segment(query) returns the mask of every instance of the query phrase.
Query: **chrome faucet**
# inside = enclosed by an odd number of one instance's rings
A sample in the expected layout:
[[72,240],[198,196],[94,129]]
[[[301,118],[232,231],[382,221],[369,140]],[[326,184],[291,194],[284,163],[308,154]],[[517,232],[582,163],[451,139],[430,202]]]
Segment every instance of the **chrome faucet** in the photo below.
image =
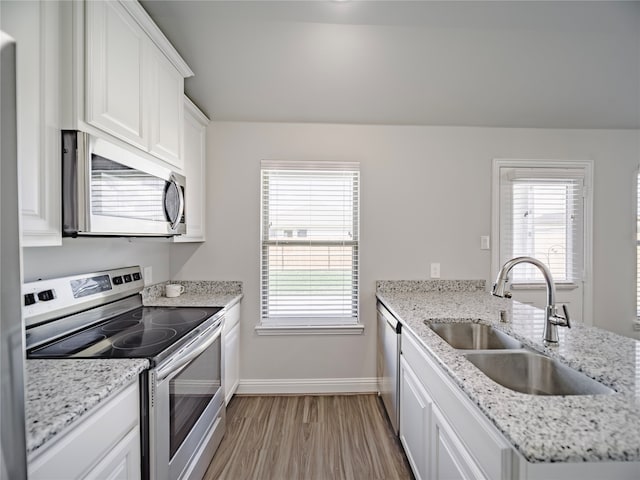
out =
[[550,272],[544,264],[535,258],[523,256],[514,258],[505,263],[498,274],[491,293],[495,296],[507,298],[511,298],[511,293],[505,289],[509,272],[517,265],[521,263],[528,263],[538,267],[541,271],[545,280],[547,292],[546,319],[543,334],[543,340],[547,343],[558,343],[558,335],[557,326],[567,327],[571,328],[569,314],[566,305],[563,305],[563,315],[558,314],[555,302],[555,285]]

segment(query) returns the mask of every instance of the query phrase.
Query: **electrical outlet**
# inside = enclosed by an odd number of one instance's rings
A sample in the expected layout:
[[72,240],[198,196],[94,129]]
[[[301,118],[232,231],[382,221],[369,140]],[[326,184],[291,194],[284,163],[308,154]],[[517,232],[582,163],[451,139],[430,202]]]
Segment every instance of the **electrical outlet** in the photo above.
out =
[[480,239],[480,246],[481,250],[489,250],[490,248],[490,237],[488,236],[481,236]]
[[431,278],[440,278],[440,263],[431,263],[430,266],[430,274]]
[[147,286],[151,285],[153,280],[152,267],[150,266],[145,266],[147,267],[143,267],[143,273],[144,285]]

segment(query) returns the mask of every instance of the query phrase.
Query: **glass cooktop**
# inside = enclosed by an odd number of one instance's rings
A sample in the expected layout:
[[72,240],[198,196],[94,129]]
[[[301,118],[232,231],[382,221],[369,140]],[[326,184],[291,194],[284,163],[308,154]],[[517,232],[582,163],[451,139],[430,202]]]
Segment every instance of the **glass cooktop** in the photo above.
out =
[[28,351],[26,356],[32,359],[43,358],[151,358],[155,357],[221,310],[221,307],[140,307],[89,328]]

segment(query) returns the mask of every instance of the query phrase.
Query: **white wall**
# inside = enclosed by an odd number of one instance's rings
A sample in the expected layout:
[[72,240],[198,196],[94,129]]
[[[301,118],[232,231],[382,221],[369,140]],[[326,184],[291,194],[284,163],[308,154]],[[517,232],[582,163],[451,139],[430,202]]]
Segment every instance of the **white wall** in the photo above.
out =
[[28,282],[42,278],[46,278],[90,272],[106,269],[136,265],[145,266],[152,266],[153,278],[153,283],[169,280],[169,254],[170,244],[168,239],[89,238],[64,238],[62,246],[54,247],[33,247],[23,249],[24,273],[24,280]]
[[[375,376],[375,281],[379,279],[428,279],[429,262],[441,262],[442,279],[490,279],[490,252],[480,250],[480,236],[491,233],[491,166],[493,158],[594,159],[594,202],[594,324],[627,335],[632,335],[631,322],[635,315],[634,177],[640,157],[638,131],[566,130],[263,123],[212,122],[208,131],[207,243],[199,245],[178,244],[171,247],[171,274],[178,279],[243,280],[242,379],[332,378],[369,378]],[[259,263],[260,159],[361,161],[361,318],[366,327],[363,336],[269,337],[256,335],[254,327],[259,320]]]

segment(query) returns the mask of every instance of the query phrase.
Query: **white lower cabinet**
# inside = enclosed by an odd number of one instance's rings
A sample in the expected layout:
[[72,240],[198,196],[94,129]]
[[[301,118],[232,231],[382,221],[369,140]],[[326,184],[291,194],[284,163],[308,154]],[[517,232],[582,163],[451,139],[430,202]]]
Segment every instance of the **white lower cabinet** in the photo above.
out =
[[421,344],[407,329],[403,329],[401,343],[400,438],[416,478],[434,480],[465,480],[478,479],[506,480],[511,478],[513,450],[510,445],[481,414],[430,358]]
[[240,304],[238,303],[229,309],[225,316],[225,324],[223,333],[224,343],[224,377],[223,381],[225,394],[225,403],[228,404],[239,385],[240,373]]
[[399,436],[406,455],[417,480],[423,480],[429,478],[429,465],[428,461],[429,453],[431,409],[432,401],[404,358],[401,358],[400,371],[400,419]]
[[445,419],[437,408],[433,408],[432,413],[431,444],[430,461],[431,478],[440,480],[479,479],[485,478],[484,474],[480,471],[464,446],[453,431]]
[[87,479],[132,480],[141,478],[139,406],[139,388],[137,381],[100,406],[68,431],[60,434],[60,438],[34,457],[29,459],[28,471],[30,480],[58,480]]

